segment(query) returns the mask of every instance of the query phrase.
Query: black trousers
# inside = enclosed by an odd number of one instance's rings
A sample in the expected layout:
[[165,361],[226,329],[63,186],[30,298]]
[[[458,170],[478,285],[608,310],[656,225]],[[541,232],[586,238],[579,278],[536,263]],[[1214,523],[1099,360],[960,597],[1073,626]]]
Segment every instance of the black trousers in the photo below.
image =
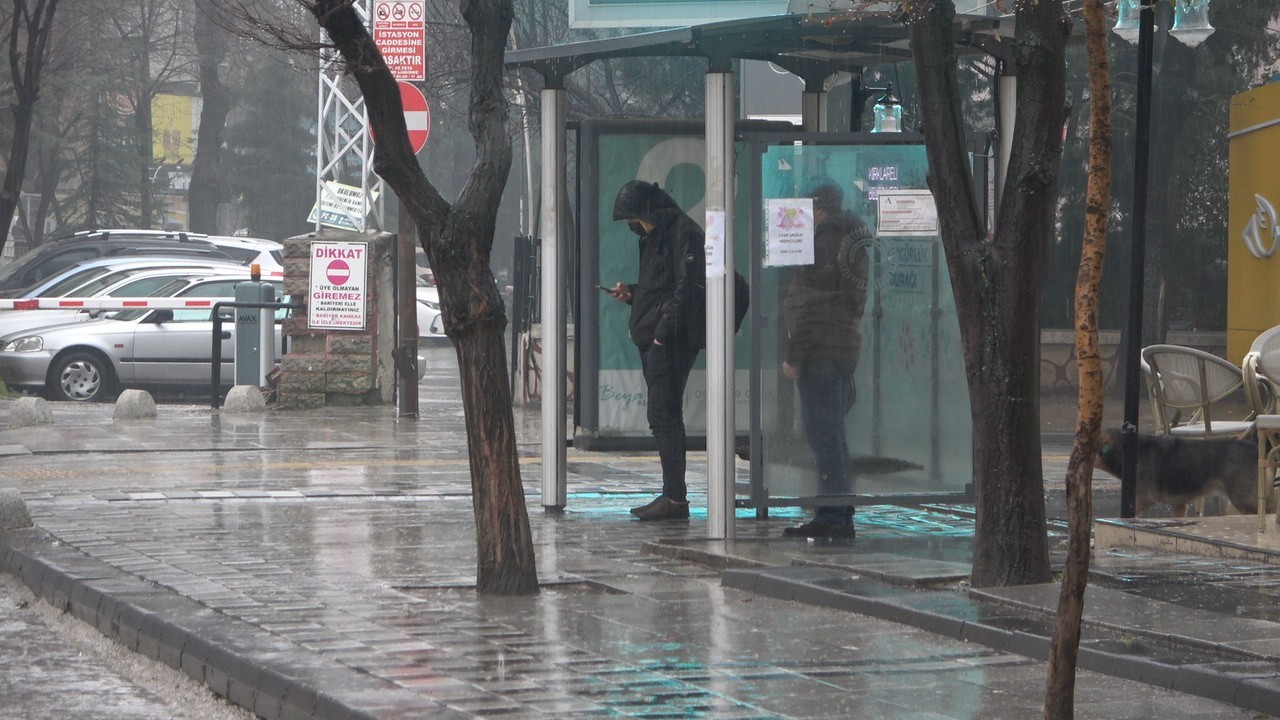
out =
[[663,475],[663,494],[670,499],[683,502],[687,500],[687,489],[685,479],[687,439],[683,418],[683,397],[687,382],[699,350],[683,345],[663,345],[651,344],[640,349],[643,373],[647,388],[647,418],[652,433],[656,441]]

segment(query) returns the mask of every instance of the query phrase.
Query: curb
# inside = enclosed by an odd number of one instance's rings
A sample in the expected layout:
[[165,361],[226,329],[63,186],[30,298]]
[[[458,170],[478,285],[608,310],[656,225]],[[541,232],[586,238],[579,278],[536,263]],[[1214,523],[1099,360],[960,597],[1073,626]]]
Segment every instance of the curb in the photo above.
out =
[[231,703],[268,720],[379,720],[379,709],[408,709],[444,718],[465,716],[406,690],[397,688],[321,657],[296,652],[292,643],[215,611],[166,588],[139,579],[73,549],[56,546],[42,530],[32,529],[0,533],[0,571],[11,573],[40,598],[96,628],[101,633],[126,648],[177,669]]
[[[1051,641],[1049,636],[1022,630],[1011,630],[977,620],[965,619],[914,607],[911,602],[913,598],[928,597],[936,603],[937,594],[874,598],[854,595],[822,584],[845,578],[847,574],[814,567],[797,566],[762,569],[728,569],[721,580],[724,586],[768,597],[852,612],[908,625],[939,635],[1043,661],[1048,659]],[[1137,681],[1269,714],[1280,706],[1280,688],[1272,681],[1278,676],[1274,664],[1224,661],[1220,670],[1204,665],[1172,665],[1141,657],[1116,653],[1081,645],[1078,656],[1078,667],[1118,678]],[[1230,667],[1241,667],[1241,672],[1230,672]]]

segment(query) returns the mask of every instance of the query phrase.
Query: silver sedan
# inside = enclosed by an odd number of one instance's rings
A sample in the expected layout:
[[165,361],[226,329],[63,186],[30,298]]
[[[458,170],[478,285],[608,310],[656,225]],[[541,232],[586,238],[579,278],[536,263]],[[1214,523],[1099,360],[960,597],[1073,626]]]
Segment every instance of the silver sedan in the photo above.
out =
[[[95,401],[111,399],[120,388],[207,388],[211,382],[213,310],[205,309],[139,309],[120,311],[111,317],[26,330],[0,337],[0,378],[11,388],[40,392],[54,400]],[[235,286],[248,277],[205,277],[188,283],[178,296],[233,299]],[[234,333],[223,333],[233,336],[222,340],[220,378],[224,387],[233,383]],[[280,319],[285,311],[277,312],[276,357],[280,356]]]

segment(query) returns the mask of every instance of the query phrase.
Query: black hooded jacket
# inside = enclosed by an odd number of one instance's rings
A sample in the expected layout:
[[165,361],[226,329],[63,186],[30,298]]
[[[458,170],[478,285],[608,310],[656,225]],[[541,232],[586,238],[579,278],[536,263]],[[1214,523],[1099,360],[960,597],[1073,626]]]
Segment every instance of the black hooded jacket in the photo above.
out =
[[679,208],[678,204],[655,183],[633,181],[622,188],[615,202],[614,220],[634,218],[652,223],[653,230],[639,238],[639,275],[632,287],[630,334],[634,343],[643,349],[656,339],[663,344],[685,344],[701,346],[701,325],[705,323],[705,278],[704,235],[701,227]]
[[703,231],[693,220],[677,208],[665,208],[654,211],[645,219],[655,225],[653,231],[639,239],[640,258],[638,280],[632,287],[632,307],[629,327],[632,340],[639,347],[645,347],[656,339],[663,344],[700,344],[696,339],[701,333],[691,333],[691,324],[705,323],[705,268]]

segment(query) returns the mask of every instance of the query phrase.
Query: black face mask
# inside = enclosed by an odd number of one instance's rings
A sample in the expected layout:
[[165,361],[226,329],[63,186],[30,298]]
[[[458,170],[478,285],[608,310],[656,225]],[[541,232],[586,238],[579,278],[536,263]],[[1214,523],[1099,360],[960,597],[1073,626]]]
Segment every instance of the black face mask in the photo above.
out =
[[632,220],[628,222],[628,228],[640,237],[643,237],[648,233],[642,223],[636,220]]

